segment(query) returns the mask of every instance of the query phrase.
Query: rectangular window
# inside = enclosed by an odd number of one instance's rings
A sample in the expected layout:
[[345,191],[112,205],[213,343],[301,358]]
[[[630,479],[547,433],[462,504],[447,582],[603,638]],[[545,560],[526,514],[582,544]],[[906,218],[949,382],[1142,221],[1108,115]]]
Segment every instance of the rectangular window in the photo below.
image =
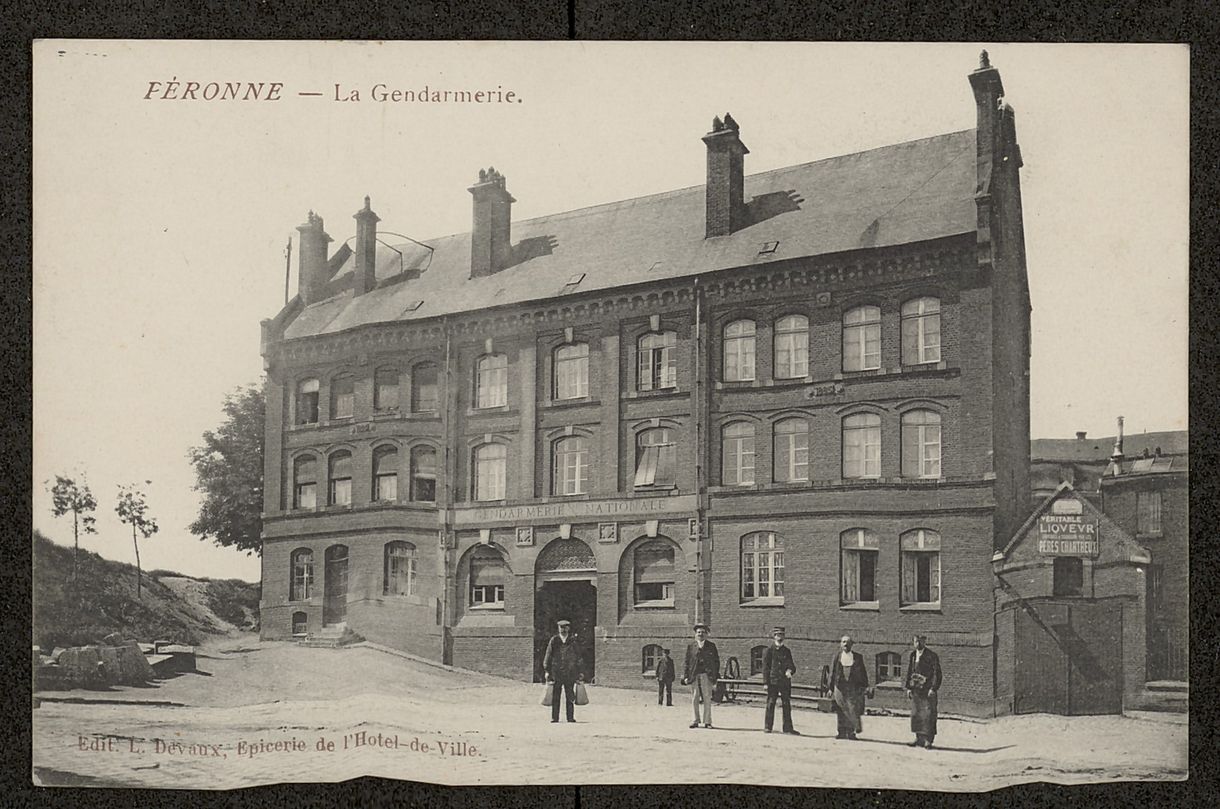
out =
[[848,479],[869,478],[876,478],[880,476],[880,452],[881,436],[880,419],[875,416],[853,417],[846,419],[843,434],[843,477]]
[[331,385],[331,408],[330,419],[336,419],[352,418],[354,411],[354,380],[350,377],[339,377],[332,380]]
[[755,377],[755,324],[751,321],[736,321],[725,328],[723,341],[724,363],[724,381],[752,381]]
[[940,552],[917,552],[903,551],[901,563],[902,591],[902,604],[934,604],[940,602]]
[[800,482],[809,480],[808,465],[808,425],[802,420],[791,419],[780,423],[775,430],[775,442],[774,479],[779,482]]
[[376,411],[390,411],[397,410],[399,406],[399,380],[398,371],[394,369],[380,369],[375,372],[374,407]]
[[499,500],[504,499],[506,483],[506,450],[503,444],[490,444],[481,446],[476,454],[475,467],[475,499],[480,501]]
[[588,378],[589,348],[587,344],[577,344],[562,347],[554,353],[555,399],[562,400],[588,397]]
[[[914,478],[935,479],[941,477],[941,426],[937,415],[920,411],[910,418],[904,416],[902,424],[902,473],[904,477]],[[914,423],[920,418],[929,423]],[[936,423],[930,423],[934,416]]]
[[1083,594],[1083,560],[1079,557],[1056,557],[1053,563],[1053,595],[1058,596],[1079,596]]
[[1161,513],[1162,501],[1161,492],[1137,492],[1137,533],[1141,535],[1162,535]]
[[414,557],[398,552],[392,551],[388,557],[387,576],[385,591],[385,595],[414,595],[416,574]]
[[330,482],[330,505],[350,505],[351,501],[351,478],[335,479]]
[[503,355],[490,355],[482,358],[478,364],[476,382],[476,407],[480,409],[505,406],[507,402],[507,358]]
[[667,583],[651,582],[649,583],[641,583],[636,585],[636,606],[673,606],[673,583]]
[[553,494],[563,496],[585,494],[589,487],[589,473],[588,452],[584,439],[573,437],[558,441],[555,445],[553,479]]
[[803,316],[792,315],[782,318],[776,323],[774,373],[775,379],[796,379],[808,376],[808,320]]
[[299,509],[312,509],[316,508],[316,483],[312,482],[300,483],[296,486],[295,499],[295,507]]
[[436,365],[427,363],[414,367],[412,374],[412,412],[434,412],[438,410],[438,370]]
[[636,487],[659,486],[673,486],[676,482],[676,448],[670,429],[658,428],[642,432],[638,439],[638,456],[636,473],[632,484]]
[[939,362],[941,358],[941,334],[940,303],[937,298],[921,298],[905,303],[901,310],[902,324],[902,352],[904,365],[914,365]]
[[472,605],[479,606],[504,605],[504,585],[474,585],[472,588]]
[[722,469],[722,486],[746,486],[753,485],[755,481],[755,453],[753,427],[746,424],[737,424],[726,428],[723,446]]
[[638,341],[638,391],[648,391],[672,388],[676,387],[676,332],[663,332],[646,334]]
[[863,529],[854,529],[841,534],[841,600],[842,604],[867,603],[877,603],[875,577],[879,546],[876,535]]
[[377,475],[374,481],[374,501],[397,501],[397,473],[385,473]]
[[881,334],[880,309],[876,307],[861,307],[845,315],[843,330],[843,369],[848,372],[874,370],[881,368]]

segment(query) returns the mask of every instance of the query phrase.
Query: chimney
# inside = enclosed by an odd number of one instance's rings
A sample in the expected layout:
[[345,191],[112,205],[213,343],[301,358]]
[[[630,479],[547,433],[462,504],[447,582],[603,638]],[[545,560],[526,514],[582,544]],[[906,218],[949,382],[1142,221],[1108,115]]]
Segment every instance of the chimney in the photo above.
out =
[[322,289],[327,280],[326,272],[328,245],[332,240],[323,229],[323,220],[311,210],[308,214],[306,223],[298,226],[299,235],[299,257],[298,294],[304,304],[308,305],[320,299]]
[[706,225],[705,238],[728,235],[745,226],[746,222],[746,208],[744,198],[744,156],[750,152],[740,139],[738,123],[727,112],[723,121],[718,116],[713,119],[712,130],[702,138],[707,147],[706,190]]
[[1075,434],[1077,440],[1085,440],[1087,435],[1087,431],[1077,431]]
[[479,170],[479,180],[467,190],[473,195],[473,215],[471,253],[471,278],[485,277],[505,269],[511,261],[511,204],[516,201],[506,189],[506,180],[493,166],[485,170]]
[[364,207],[353,216],[357,221],[353,285],[354,295],[359,296],[371,291],[376,285],[376,226],[380,219],[371,209],[371,199],[367,195],[364,199]]
[[1111,457],[1111,461],[1120,464],[1124,457],[1123,450],[1123,446],[1124,436],[1123,432],[1124,424],[1124,418],[1120,415],[1117,420],[1118,431]]
[[993,160],[998,150],[999,125],[1001,116],[1000,104],[1004,94],[1003,84],[998,70],[991,66],[987,50],[982,50],[979,67],[968,76],[976,102],[977,116],[976,140],[977,144],[977,175],[976,196],[989,194]]

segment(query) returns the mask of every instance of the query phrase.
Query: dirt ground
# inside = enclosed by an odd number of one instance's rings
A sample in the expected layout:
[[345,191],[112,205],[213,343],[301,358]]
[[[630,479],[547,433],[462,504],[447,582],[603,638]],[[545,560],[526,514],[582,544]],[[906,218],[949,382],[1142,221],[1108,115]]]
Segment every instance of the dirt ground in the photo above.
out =
[[1019,716],[982,722],[942,719],[934,750],[910,748],[909,720],[904,717],[866,717],[861,742],[836,741],[834,715],[798,710],[794,721],[802,737],[762,733],[761,705],[715,705],[713,729],[688,729],[691,711],[686,688],[675,689],[675,707],[659,707],[650,692],[590,686],[590,704],[577,709],[577,723],[551,725],[548,710],[539,704],[542,686],[434,667],[370,648],[318,649],[241,637],[224,638],[201,650],[198,673],[181,675],[152,687],[54,693],[57,698],[121,701],[107,704],[44,702],[33,713],[33,777],[36,784],[55,784],[220,789],[289,781],[335,781],[369,775],[451,784],[569,784],[716,783],[961,790],[987,790],[1023,782],[1077,783],[1136,779],[1171,780],[1186,778],[1188,725],[1184,714],[1155,714],[1097,717]]

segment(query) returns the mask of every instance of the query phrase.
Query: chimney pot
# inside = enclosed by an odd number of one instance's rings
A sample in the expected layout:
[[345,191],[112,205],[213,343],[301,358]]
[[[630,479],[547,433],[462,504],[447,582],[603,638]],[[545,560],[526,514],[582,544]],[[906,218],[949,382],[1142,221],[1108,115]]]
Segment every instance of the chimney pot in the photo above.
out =
[[1078,431],[1075,433],[1077,440],[1085,440],[1087,435],[1087,431]]

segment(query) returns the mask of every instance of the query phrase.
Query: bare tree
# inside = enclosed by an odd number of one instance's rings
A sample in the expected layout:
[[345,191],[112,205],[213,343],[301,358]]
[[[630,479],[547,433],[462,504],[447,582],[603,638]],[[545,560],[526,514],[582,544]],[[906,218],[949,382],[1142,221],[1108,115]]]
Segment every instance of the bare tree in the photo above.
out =
[[71,513],[73,517],[74,545],[73,564],[73,582],[77,581],[79,545],[79,534],[82,530],[86,533],[96,533],[94,511],[98,505],[83,477],[78,481],[62,475],[56,475],[55,484],[49,488],[53,501],[53,516],[58,517]]
[[[136,558],[137,576],[137,598],[141,598],[141,573],[137,533],[147,539],[159,530],[155,520],[147,515],[148,508],[145,494],[135,483],[125,486],[119,486],[119,495],[115,510],[122,522],[131,523]],[[152,481],[145,481],[146,486]]]

